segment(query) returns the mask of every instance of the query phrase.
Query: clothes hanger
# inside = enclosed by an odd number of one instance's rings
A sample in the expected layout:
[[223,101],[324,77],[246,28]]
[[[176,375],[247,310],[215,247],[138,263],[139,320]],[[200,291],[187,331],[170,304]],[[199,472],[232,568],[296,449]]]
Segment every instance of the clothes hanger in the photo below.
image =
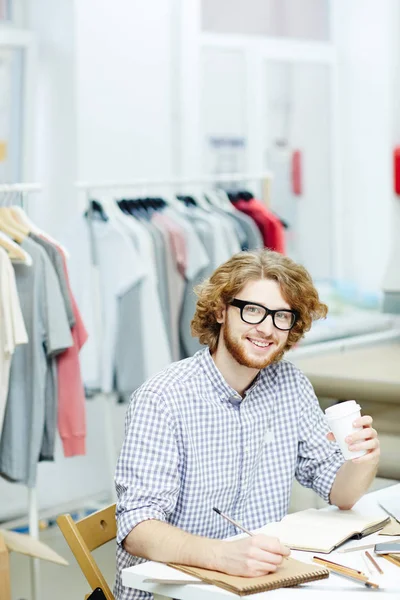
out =
[[42,230],[33,223],[29,218],[27,214],[23,208],[19,205],[10,205],[10,210],[15,220],[21,225],[29,229],[29,233],[32,233],[43,238],[60,249],[66,258],[70,257],[68,250],[61,244],[47,233]]
[[216,193],[216,191],[212,189],[206,189],[204,193],[204,195],[209,205],[213,206],[217,208],[222,208],[220,200]]
[[219,188],[215,190],[215,192],[221,201],[221,208],[227,212],[234,213],[236,209],[234,207],[227,193],[224,189],[220,188]]
[[201,193],[197,194],[195,194],[191,193],[190,195],[195,201],[198,207],[203,209],[204,211],[209,213],[212,209],[210,204],[207,200]]
[[162,197],[164,201],[165,201],[167,206],[174,209],[179,212],[183,213],[184,209],[179,199],[177,194],[171,193],[172,192],[163,191]]
[[6,205],[0,206],[0,229],[10,237],[21,244],[27,235],[24,229],[17,224],[11,214],[7,205],[9,197],[9,194],[5,191],[3,203]]
[[94,214],[93,213],[99,216],[101,220],[105,222],[108,221],[108,216],[105,211],[102,204],[98,201],[94,199],[93,199],[91,200],[90,201],[90,208],[85,212],[85,216],[91,216]]
[[24,239],[25,239],[26,235],[21,232],[22,231],[16,228],[13,224],[9,217],[8,210],[6,207],[0,207],[0,229],[11,238],[21,244]]
[[0,231],[0,246],[6,251],[8,256],[13,263],[21,263],[30,266],[33,264],[32,257],[22,248],[7,235],[2,231]]

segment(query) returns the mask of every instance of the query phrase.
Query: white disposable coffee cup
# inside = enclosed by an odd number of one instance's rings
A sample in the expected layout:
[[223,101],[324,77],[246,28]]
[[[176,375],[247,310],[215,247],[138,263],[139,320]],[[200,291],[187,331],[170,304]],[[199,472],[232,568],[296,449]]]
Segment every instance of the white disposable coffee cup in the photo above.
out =
[[366,454],[365,450],[353,452],[348,449],[348,445],[345,441],[345,438],[353,433],[361,430],[363,428],[355,428],[352,423],[361,416],[361,407],[354,399],[331,406],[325,410],[325,415],[328,422],[329,426],[335,437],[340,449],[343,454],[345,459],[349,460],[360,457]]

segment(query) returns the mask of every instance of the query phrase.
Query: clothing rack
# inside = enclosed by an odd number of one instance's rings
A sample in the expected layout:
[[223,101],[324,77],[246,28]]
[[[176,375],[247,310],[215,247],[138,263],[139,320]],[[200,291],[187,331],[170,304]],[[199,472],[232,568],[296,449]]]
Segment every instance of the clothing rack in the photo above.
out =
[[[13,194],[20,194],[20,203],[22,208],[26,208],[26,198],[28,194],[40,192],[42,189],[42,185],[35,183],[18,183],[16,184],[0,184],[0,205],[2,201],[1,195],[5,195],[4,196],[8,205],[8,200],[13,201]],[[29,534],[34,538],[39,539],[39,517],[37,497],[37,488],[28,488],[28,506]],[[40,576],[39,567],[39,559],[31,559],[31,588],[32,600],[40,600],[41,597],[39,583]],[[3,526],[7,526],[6,522]]]
[[[225,183],[230,184],[246,183],[256,181],[270,181],[273,176],[269,170],[261,173],[231,173],[181,178],[159,179],[137,179],[126,182],[122,181],[96,182],[76,182],[76,188],[85,195],[85,209],[91,214],[91,203],[92,195],[99,192],[113,191],[125,189],[145,193],[147,189],[161,188],[171,190],[192,185],[203,185],[214,186]],[[100,278],[100,268],[98,262],[97,252],[94,233],[89,218],[89,231],[91,251],[93,297],[96,299],[94,309],[96,329],[99,342],[98,353],[98,364],[101,365],[103,332]],[[116,446],[113,429],[110,425],[112,419],[111,402],[113,395],[101,393],[99,395],[103,403],[105,430],[105,442],[107,457],[110,487],[109,494],[112,501],[116,501],[116,495],[114,483],[114,477],[116,457]]]

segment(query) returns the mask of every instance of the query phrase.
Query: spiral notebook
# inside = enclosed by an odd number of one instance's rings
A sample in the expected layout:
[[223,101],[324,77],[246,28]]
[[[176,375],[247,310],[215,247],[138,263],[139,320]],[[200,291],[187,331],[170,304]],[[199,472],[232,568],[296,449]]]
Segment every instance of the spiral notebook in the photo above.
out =
[[229,575],[216,571],[181,565],[169,564],[169,566],[196,577],[207,583],[212,584],[242,596],[268,591],[284,587],[289,587],[316,580],[327,578],[330,575],[328,569],[312,564],[307,564],[291,558],[287,558],[283,562],[278,571],[264,576],[251,578]]

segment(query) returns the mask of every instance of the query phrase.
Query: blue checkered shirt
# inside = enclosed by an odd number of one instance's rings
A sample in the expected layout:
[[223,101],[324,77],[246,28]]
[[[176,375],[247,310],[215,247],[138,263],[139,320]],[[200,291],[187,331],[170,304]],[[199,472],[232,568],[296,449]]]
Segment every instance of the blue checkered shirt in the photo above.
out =
[[127,413],[125,439],[116,468],[117,510],[117,575],[114,592],[117,600],[151,599],[151,594],[124,587],[121,581],[121,570],[144,561],[127,553],[120,544],[137,523],[150,519],[161,520],[195,534],[212,538],[225,538],[241,532],[211,510],[214,505],[251,530],[281,519],[287,513],[294,476],[303,485],[314,489],[325,501],[329,501],[330,490],[337,472],[345,460],[336,444],[328,441],[325,436],[329,430],[310,382],[293,364],[285,360],[273,364],[261,371],[242,399],[225,381],[210,355],[209,349],[198,351],[193,357],[175,363],[146,382],[134,393]]

